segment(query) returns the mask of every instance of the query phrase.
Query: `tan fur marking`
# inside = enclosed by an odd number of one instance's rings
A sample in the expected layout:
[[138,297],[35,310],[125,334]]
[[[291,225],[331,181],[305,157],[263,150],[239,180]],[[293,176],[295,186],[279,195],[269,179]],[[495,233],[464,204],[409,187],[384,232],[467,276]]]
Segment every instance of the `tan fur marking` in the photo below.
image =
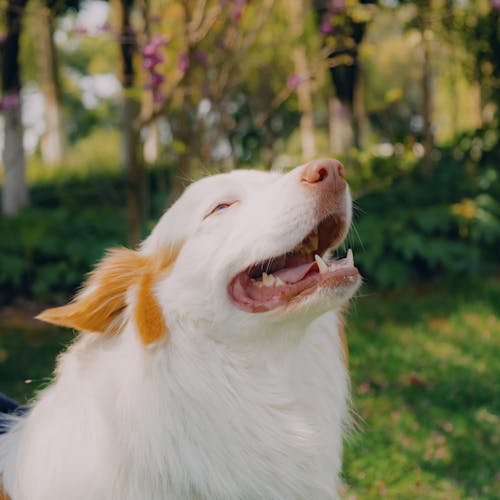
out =
[[116,334],[120,328],[126,306],[127,292],[132,286],[138,286],[134,316],[141,340],[146,344],[154,341],[168,333],[161,309],[153,293],[153,285],[173,265],[182,245],[176,245],[150,256],[143,255],[138,252],[124,248],[112,249],[102,260],[86,281],[80,294],[68,305],[45,310],[36,318],[46,322],[83,331]]
[[10,500],[10,496],[9,498],[6,493],[0,488],[0,500]]

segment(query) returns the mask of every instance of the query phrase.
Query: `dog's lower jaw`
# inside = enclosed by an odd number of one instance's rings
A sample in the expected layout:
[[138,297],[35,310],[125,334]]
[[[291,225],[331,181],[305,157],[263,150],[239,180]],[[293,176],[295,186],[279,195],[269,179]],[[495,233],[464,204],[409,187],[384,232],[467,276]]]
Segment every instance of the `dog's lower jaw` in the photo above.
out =
[[[262,498],[273,500],[303,499],[320,500],[337,498],[338,476],[341,465],[342,431],[347,422],[348,380],[338,333],[338,321],[335,313],[327,313],[316,320],[300,335],[293,335],[299,342],[263,348],[260,352],[230,352],[220,343],[201,338],[195,343],[187,336],[177,336],[174,328],[168,343],[145,350],[130,327],[114,339],[85,335],[62,358],[58,379],[42,396],[25,422],[17,460],[17,475],[11,500],[115,500],[136,500],[140,498],[159,500]],[[65,475],[58,474],[64,464]]]

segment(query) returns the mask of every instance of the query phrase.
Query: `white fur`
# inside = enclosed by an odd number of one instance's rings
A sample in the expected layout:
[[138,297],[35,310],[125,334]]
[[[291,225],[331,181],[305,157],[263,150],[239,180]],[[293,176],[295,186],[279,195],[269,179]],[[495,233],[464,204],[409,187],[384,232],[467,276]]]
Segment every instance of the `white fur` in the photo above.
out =
[[[285,175],[243,170],[206,178],[192,185],[162,218],[140,250],[147,255],[176,242],[185,242],[170,274],[156,285],[155,292],[164,312],[170,335],[152,345],[143,346],[131,321],[126,321],[120,334],[113,336],[84,333],[59,359],[54,382],[38,396],[27,416],[16,422],[9,433],[0,439],[0,469],[5,490],[13,500],[294,500],[337,499],[340,480],[343,430],[348,423],[349,384],[339,338],[337,310],[357,288],[343,294],[314,294],[293,312],[247,313],[233,306],[225,288],[233,275],[255,262],[285,252],[300,242],[318,222],[318,204],[313,191],[299,183],[300,167]],[[238,201],[227,209],[202,219],[215,203]],[[350,197],[345,193],[347,215],[350,219]]]

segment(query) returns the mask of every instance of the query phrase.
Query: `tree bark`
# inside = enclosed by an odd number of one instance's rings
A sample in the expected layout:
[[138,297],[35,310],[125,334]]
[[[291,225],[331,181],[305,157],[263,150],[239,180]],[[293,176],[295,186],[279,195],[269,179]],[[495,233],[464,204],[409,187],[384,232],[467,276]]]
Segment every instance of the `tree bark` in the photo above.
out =
[[2,99],[5,124],[5,133],[3,161],[5,170],[2,201],[2,212],[6,215],[16,215],[29,201],[25,177],[25,157],[23,143],[23,132],[21,106],[21,83],[19,59],[19,40],[24,12],[26,5],[26,0],[9,0],[6,13],[7,33],[3,44],[2,73]]
[[23,144],[23,128],[21,118],[21,105],[4,110],[5,139],[3,160],[5,169],[4,173],[2,207],[2,212],[6,215],[15,215],[24,207],[28,204],[28,193],[25,178],[25,158]]
[[[310,76],[310,70],[304,45],[298,43],[296,47],[292,50],[292,58],[294,65],[294,69],[295,75],[301,80],[296,90],[297,94],[299,111],[301,115],[300,120],[300,130],[302,153],[302,158],[305,160],[313,158],[316,154],[315,135],[312,92]],[[289,0],[290,18],[290,28],[295,37],[298,41],[303,33],[304,17],[304,9],[303,0]]]
[[46,129],[41,140],[41,151],[43,161],[50,166],[61,162],[64,155],[64,145],[65,141],[63,131],[62,94],[58,68],[57,54],[54,41],[54,17],[52,12],[45,3],[38,2],[36,11],[39,16],[39,20],[36,24],[38,42],[36,45],[38,52],[40,83],[40,87],[44,98],[45,112],[45,121]]
[[344,154],[352,147],[354,134],[353,127],[353,120],[351,112],[351,108],[347,105],[342,103],[337,97],[329,99],[329,122],[330,148],[333,154]]
[[122,86],[122,162],[126,177],[127,193],[127,229],[129,244],[134,247],[140,242],[142,235],[142,228],[145,215],[145,193],[146,185],[145,172],[140,145],[140,131],[138,125],[138,121],[140,109],[140,102],[134,94],[134,88],[136,81],[136,76],[133,62],[137,49],[137,43],[136,36],[131,24],[131,16],[133,4],[133,0],[113,0],[112,6],[115,19],[119,23],[120,41],[120,79]]

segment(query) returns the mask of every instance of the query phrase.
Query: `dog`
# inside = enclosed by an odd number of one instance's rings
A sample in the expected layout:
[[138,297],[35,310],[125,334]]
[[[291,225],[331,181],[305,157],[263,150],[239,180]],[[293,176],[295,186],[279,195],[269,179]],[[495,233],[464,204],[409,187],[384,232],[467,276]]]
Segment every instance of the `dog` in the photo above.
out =
[[53,382],[37,396],[25,415],[11,419],[8,431],[0,438],[0,471],[3,490],[10,500],[318,500],[339,498],[343,435],[349,427],[349,382],[341,312],[362,282],[349,249],[345,258],[330,260],[331,251],[343,243],[351,222],[352,202],[341,162],[320,158],[285,173],[238,170],[205,178],[191,184],[160,220],[138,249],[112,249],[96,267],[75,299],[65,306],[45,310],[37,318],[80,331],[76,341],[59,358]]

